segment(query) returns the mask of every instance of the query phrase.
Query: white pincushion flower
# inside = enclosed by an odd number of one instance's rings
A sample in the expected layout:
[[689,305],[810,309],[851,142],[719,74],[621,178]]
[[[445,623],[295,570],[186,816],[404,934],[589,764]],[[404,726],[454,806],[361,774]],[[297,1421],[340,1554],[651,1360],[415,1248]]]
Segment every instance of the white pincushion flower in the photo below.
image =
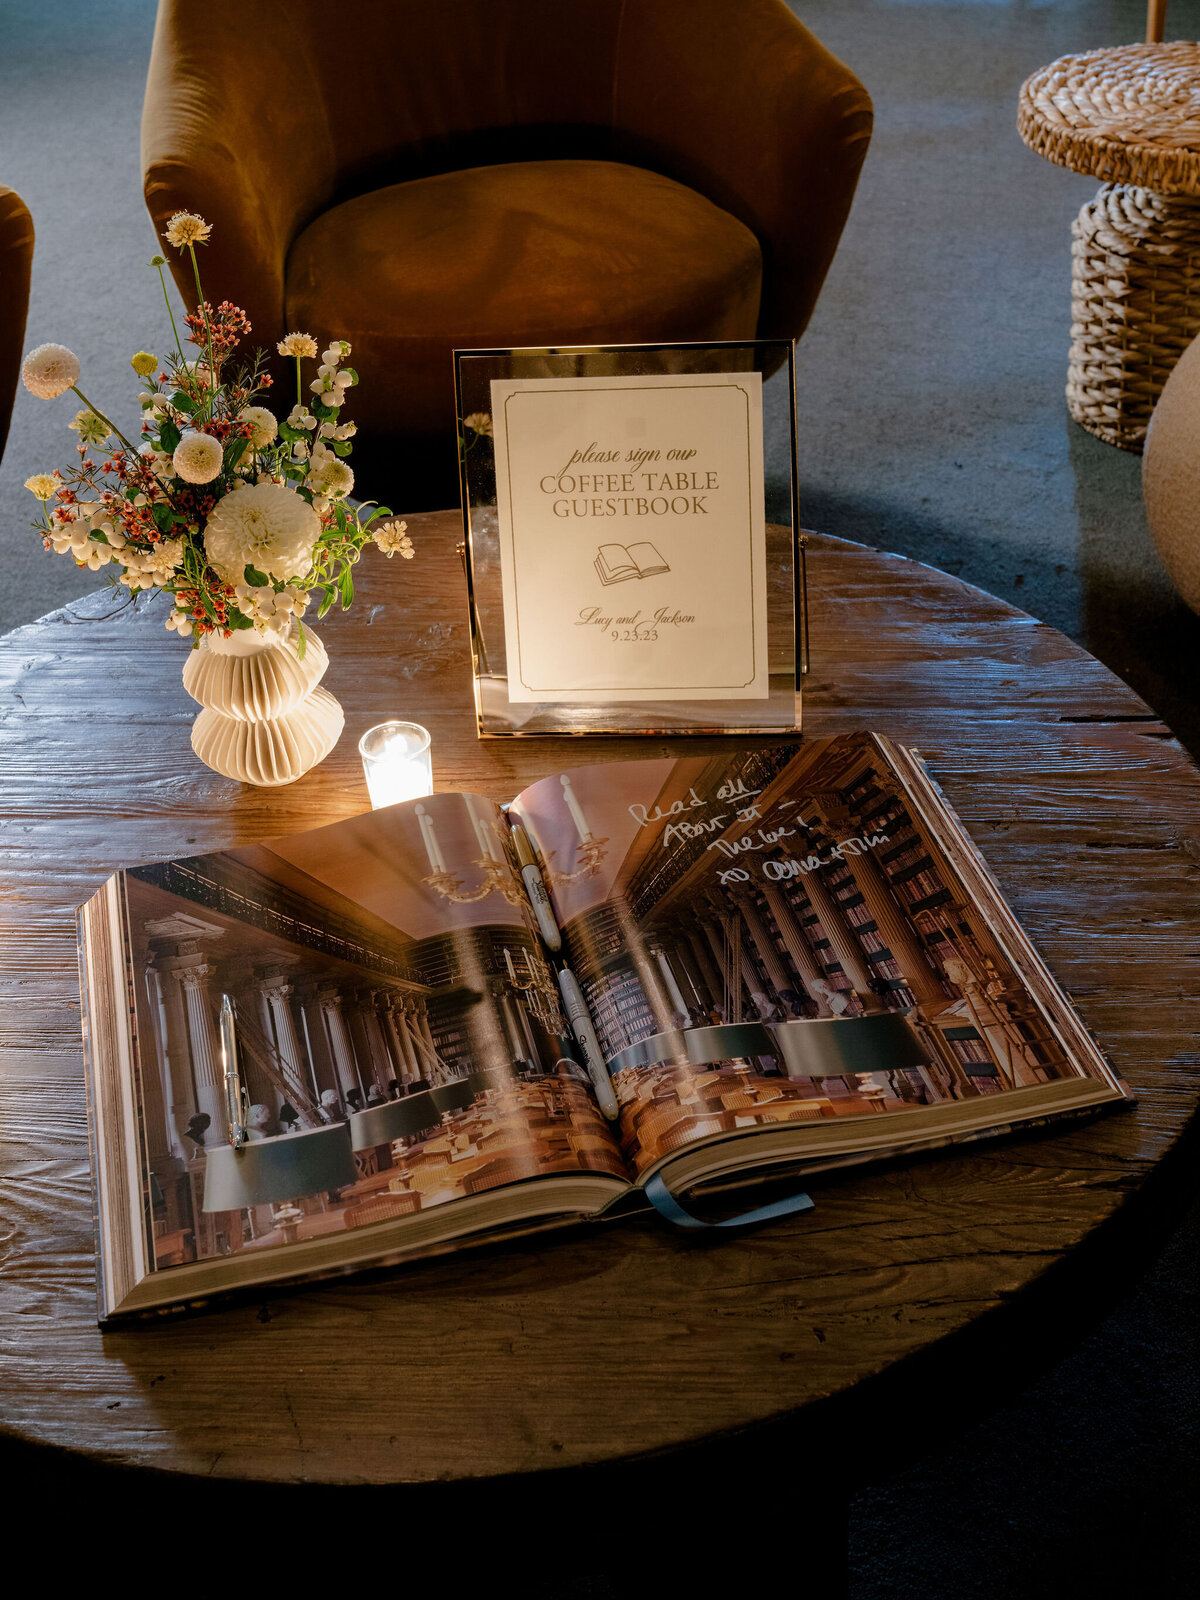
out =
[[22,378],[27,389],[38,398],[56,398],[76,383],[80,374],[79,359],[67,348],[58,344],[46,343],[36,348],[25,357],[22,368]]
[[25,480],[24,487],[36,497],[40,502],[46,502],[52,499],[55,495],[59,486],[58,481],[51,473],[36,474]]
[[205,531],[205,549],[210,562],[228,583],[241,584],[247,565],[283,581],[305,575],[311,566],[313,550],[321,532],[320,520],[312,506],[297,493],[276,483],[260,483],[226,495],[213,507]]
[[317,342],[310,334],[298,332],[293,332],[286,335],[277,345],[277,351],[281,356],[296,358],[316,358],[318,351]]
[[256,450],[263,449],[270,445],[278,434],[278,424],[274,415],[266,407],[256,406],[246,406],[238,413],[238,421],[251,423],[254,430],[250,438],[250,446]]
[[196,214],[181,211],[174,214],[169,221],[165,234],[167,242],[178,249],[182,249],[190,245],[206,242],[212,230],[212,225]]
[[412,559],[414,551],[411,539],[407,534],[407,522],[397,519],[392,519],[374,528],[371,536],[375,544],[388,558],[397,552],[405,559]]
[[182,436],[173,453],[172,460],[175,474],[189,483],[200,484],[210,482],[220,474],[223,458],[223,451],[220,442],[210,434],[188,430]]

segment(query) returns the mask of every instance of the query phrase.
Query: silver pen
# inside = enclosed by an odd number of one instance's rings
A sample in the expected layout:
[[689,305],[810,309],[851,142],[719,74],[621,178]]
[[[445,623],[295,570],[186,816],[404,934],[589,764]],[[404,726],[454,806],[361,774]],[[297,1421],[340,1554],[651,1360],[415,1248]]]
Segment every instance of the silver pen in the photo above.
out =
[[602,1112],[607,1119],[614,1121],[619,1118],[619,1106],[585,1001],[576,978],[567,966],[559,966],[557,973],[558,984],[568,1019]]
[[228,1136],[230,1143],[236,1150],[246,1144],[247,1134],[245,1124],[244,1092],[238,1069],[234,1011],[230,997],[226,993],[222,998],[220,1026],[225,1099],[229,1125]]

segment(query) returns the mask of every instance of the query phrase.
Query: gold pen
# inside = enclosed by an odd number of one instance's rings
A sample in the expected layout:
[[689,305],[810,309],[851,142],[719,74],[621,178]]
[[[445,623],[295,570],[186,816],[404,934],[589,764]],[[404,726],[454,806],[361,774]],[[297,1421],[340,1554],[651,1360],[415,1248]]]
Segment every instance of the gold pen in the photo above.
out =
[[562,949],[561,934],[554,917],[549,897],[533,847],[521,823],[512,822],[511,829],[522,880],[535,915],[542,938],[548,949],[555,953]]

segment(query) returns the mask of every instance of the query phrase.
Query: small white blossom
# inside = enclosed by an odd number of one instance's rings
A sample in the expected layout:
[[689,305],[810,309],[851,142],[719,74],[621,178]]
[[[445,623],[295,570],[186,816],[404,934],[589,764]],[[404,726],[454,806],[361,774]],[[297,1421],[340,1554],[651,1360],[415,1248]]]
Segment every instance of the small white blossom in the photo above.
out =
[[185,611],[173,610],[166,620],[165,626],[168,631],[176,631],[182,636],[190,635],[192,631],[192,619]]
[[375,545],[389,558],[398,552],[404,559],[413,559],[414,550],[411,538],[407,534],[407,522],[397,519],[392,519],[373,528],[371,535]]

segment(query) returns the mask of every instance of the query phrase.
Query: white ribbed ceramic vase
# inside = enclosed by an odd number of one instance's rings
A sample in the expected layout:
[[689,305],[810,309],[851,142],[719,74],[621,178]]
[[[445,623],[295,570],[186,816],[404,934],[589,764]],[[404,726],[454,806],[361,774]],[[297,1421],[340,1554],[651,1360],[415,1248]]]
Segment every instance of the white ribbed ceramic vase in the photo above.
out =
[[336,699],[319,685],[329,663],[325,649],[311,629],[305,628],[305,655],[298,655],[298,631],[293,623],[287,636],[263,635],[254,630],[239,630],[227,638],[217,633],[205,634],[183,668],[184,689],[203,707],[192,728],[191,745],[200,760],[223,776],[258,786],[277,786],[293,782],[323,760],[337,742],[344,725],[344,714]]

